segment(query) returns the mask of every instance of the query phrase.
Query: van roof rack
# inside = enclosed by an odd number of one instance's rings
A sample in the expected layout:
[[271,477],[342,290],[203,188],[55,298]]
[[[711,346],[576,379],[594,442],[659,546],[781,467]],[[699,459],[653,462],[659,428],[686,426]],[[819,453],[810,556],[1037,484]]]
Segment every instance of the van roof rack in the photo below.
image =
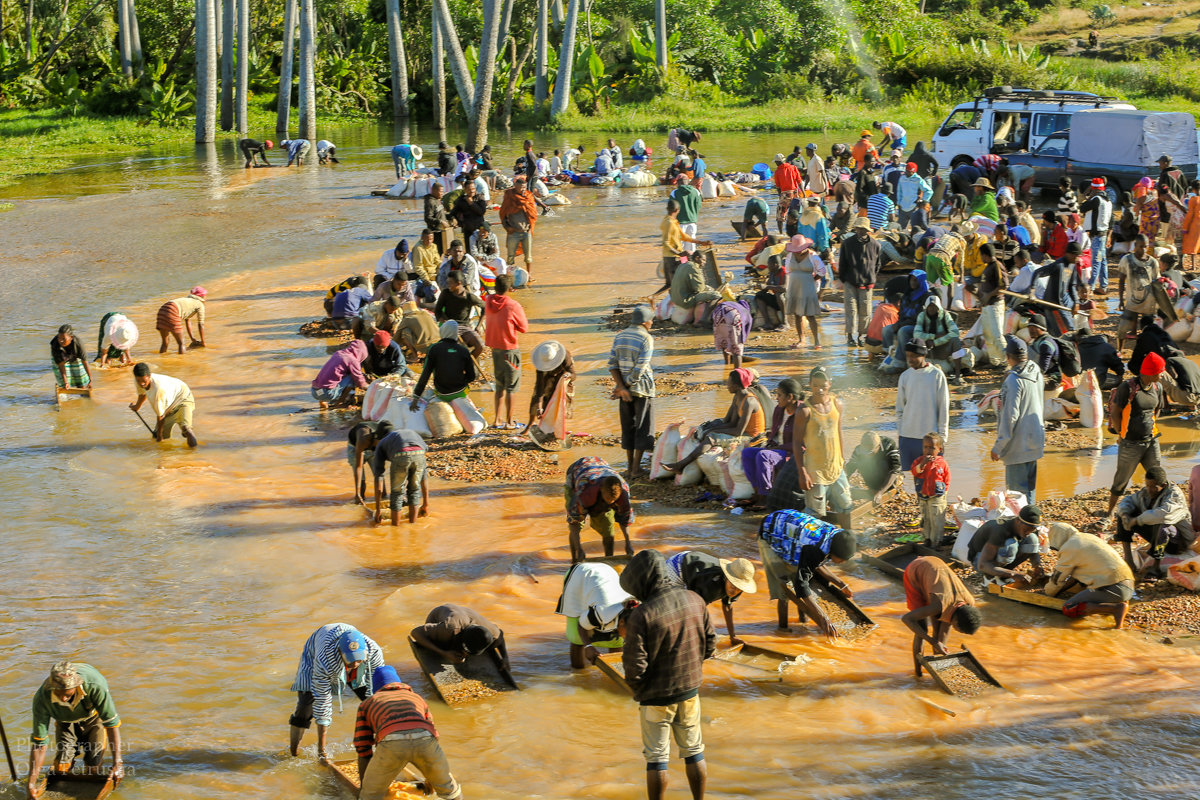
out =
[[976,98],[976,107],[983,101],[990,105],[996,102],[1018,102],[1027,106],[1033,102],[1056,104],[1061,108],[1067,105],[1090,105],[1098,108],[1106,104],[1124,101],[1117,97],[1103,96],[1088,92],[1061,90],[1037,90],[1019,87],[1001,86],[984,89],[982,96]]

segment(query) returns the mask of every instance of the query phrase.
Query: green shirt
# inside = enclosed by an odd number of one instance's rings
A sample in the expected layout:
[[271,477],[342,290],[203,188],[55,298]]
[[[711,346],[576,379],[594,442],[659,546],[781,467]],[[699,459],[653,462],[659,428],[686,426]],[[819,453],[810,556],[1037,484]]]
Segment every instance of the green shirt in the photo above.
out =
[[79,663],[74,665],[83,683],[84,695],[73,708],[54,702],[48,678],[34,695],[32,706],[33,725],[32,740],[35,746],[44,746],[48,737],[50,719],[65,723],[84,721],[98,713],[103,727],[114,728],[121,724],[105,678],[92,666]]
[[694,187],[688,184],[684,184],[673,191],[670,196],[678,202],[680,209],[677,219],[680,225],[697,224],[702,202],[700,192]]

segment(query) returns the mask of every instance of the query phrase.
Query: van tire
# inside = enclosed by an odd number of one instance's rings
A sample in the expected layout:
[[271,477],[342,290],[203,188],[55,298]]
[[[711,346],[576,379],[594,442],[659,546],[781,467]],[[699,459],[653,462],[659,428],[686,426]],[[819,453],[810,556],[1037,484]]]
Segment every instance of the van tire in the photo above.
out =
[[1123,191],[1119,183],[1115,181],[1108,181],[1106,184],[1105,192],[1112,205],[1114,210],[1120,208]]
[[973,159],[966,155],[958,155],[951,160],[950,169],[952,170],[965,164],[973,164]]

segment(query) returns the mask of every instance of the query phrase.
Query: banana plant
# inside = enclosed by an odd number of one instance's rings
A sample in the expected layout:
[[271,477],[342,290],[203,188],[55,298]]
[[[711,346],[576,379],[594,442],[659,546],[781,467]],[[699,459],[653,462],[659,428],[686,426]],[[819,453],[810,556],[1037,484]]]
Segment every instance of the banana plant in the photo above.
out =
[[587,104],[592,110],[593,115],[600,113],[602,104],[607,105],[611,100],[614,90],[614,86],[611,75],[607,71],[606,66],[594,47],[590,45],[581,51],[576,60],[573,72],[574,89],[583,93]]

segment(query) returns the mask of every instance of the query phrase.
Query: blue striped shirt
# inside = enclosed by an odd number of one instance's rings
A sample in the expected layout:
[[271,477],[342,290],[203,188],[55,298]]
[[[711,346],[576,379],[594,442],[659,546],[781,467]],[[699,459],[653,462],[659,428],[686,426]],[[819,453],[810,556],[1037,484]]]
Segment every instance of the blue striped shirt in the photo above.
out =
[[615,369],[619,371],[626,386],[632,395],[643,397],[655,397],[655,387],[651,363],[654,345],[651,335],[639,324],[620,331],[613,340],[608,366],[610,370]]
[[879,230],[885,228],[887,224],[889,215],[895,211],[895,203],[886,195],[881,192],[870,196],[867,202],[867,215],[873,230]]
[[362,664],[352,678],[347,682],[346,668],[337,643],[344,633],[355,630],[354,626],[344,623],[332,623],[319,628],[306,641],[291,690],[298,692],[311,692],[313,696],[313,718],[319,726],[329,726],[332,720],[332,700],[335,689],[340,695],[343,684],[353,689],[365,687],[368,697],[371,693],[373,671],[384,664],[382,650],[374,641],[366,637],[367,650]]

